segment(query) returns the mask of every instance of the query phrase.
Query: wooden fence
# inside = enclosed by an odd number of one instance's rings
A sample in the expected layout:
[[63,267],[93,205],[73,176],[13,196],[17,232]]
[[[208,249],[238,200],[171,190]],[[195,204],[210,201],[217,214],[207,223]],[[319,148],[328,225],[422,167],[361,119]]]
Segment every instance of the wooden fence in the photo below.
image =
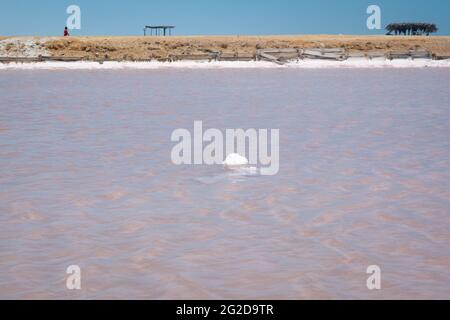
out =
[[[171,55],[165,59],[159,59],[159,61],[166,61],[170,62],[187,60],[194,61],[267,61],[282,65],[290,61],[297,61],[305,59],[314,59],[338,61],[343,61],[349,58],[365,57],[371,59],[377,58],[396,59],[434,59],[439,60],[446,59],[450,59],[450,56],[432,54],[431,52],[423,49],[419,49],[399,52],[395,51],[385,52],[348,52],[343,48],[310,48],[306,49],[298,48],[287,48],[283,49],[265,49],[257,50],[255,55],[243,55],[218,52],[208,50],[204,53],[200,54]],[[106,61],[120,61],[111,59],[98,59],[92,60],[81,57],[65,57],[43,56],[37,57],[0,57],[0,63],[9,63],[14,62],[23,63],[32,62],[55,61],[73,62],[74,61],[92,61],[102,63]],[[132,61],[152,61],[152,59],[137,59]]]

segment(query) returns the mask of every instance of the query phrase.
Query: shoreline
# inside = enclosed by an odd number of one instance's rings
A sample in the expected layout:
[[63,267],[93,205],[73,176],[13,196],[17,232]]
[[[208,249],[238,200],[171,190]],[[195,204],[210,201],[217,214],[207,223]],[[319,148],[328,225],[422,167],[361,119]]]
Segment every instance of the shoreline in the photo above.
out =
[[282,65],[275,64],[269,61],[179,61],[169,62],[149,61],[145,62],[113,61],[100,62],[90,61],[60,62],[62,61],[46,62],[36,62],[0,64],[0,71],[11,70],[146,70],[179,69],[328,69],[383,69],[432,68],[450,68],[450,60],[442,60],[420,59],[413,60],[407,59],[397,59],[393,60],[381,59],[351,58],[345,61],[313,60],[305,60],[288,62]]
[[293,60],[313,59],[328,60],[346,60],[350,58],[377,58],[384,57],[390,59],[419,58],[430,58],[436,60],[445,60],[450,59],[450,36],[359,36],[337,35],[305,35],[294,36],[284,35],[282,36],[211,36],[159,37],[152,36],[142,37],[106,37],[102,36],[82,37],[0,37],[0,63],[19,62],[59,61],[131,62],[204,61],[250,61],[267,60],[280,64]]

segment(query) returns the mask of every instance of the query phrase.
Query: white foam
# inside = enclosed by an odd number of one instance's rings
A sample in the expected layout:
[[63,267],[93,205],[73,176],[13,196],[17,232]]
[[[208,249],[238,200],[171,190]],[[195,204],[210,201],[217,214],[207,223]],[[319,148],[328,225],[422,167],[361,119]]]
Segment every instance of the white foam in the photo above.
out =
[[229,154],[226,159],[223,163],[223,165],[232,167],[233,166],[245,166],[249,164],[249,163],[248,159],[238,154],[232,153],[233,154]]
[[423,68],[428,67],[435,68],[439,67],[450,68],[450,60],[443,60],[417,59],[413,60],[409,59],[400,59],[392,60],[380,59],[352,58],[345,61],[311,60],[304,60],[286,63],[285,65],[278,65],[271,62],[261,61],[251,61],[247,62],[237,61],[215,61],[211,62],[203,61],[193,61],[159,62],[155,61],[147,62],[105,62],[101,64],[97,62],[46,62],[24,63],[14,63],[0,64],[0,70],[58,70],[62,69],[77,70],[112,70],[135,69],[167,69],[171,68],[180,69],[192,68],[197,69],[241,69],[245,68],[250,69],[260,68],[283,69],[298,68],[302,69],[337,68]]

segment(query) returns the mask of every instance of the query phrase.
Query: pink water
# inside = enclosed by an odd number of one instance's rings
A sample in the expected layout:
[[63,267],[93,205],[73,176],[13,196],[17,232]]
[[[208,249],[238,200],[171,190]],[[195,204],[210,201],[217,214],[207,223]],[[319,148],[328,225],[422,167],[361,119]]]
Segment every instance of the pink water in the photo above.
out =
[[[84,71],[1,71],[0,79],[0,298],[94,299],[283,299],[325,299],[450,298],[450,73],[449,69],[259,70],[162,70]],[[178,128],[192,129],[194,120],[201,120],[208,128],[280,128],[280,172],[277,176],[241,177],[228,176],[221,166],[174,166],[171,161],[171,132]],[[66,290],[66,267],[78,264],[82,270],[82,291]],[[366,286],[368,265],[379,265],[382,271],[382,290],[369,291]]]

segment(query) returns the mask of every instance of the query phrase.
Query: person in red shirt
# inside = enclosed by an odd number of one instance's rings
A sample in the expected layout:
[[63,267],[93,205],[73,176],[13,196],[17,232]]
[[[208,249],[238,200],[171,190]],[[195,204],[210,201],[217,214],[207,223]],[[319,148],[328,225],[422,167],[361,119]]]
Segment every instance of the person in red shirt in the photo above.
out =
[[64,32],[64,37],[66,37],[70,36],[69,31],[68,33],[68,29],[69,28],[65,27]]

